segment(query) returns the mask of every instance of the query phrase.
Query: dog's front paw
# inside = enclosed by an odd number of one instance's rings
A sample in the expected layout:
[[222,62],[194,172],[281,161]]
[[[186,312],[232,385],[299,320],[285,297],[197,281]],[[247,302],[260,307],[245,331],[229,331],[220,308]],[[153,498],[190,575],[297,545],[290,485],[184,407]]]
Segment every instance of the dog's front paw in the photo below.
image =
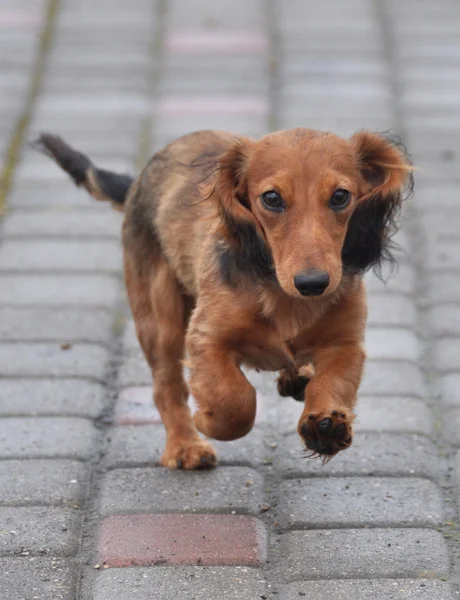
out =
[[215,467],[217,463],[217,458],[213,447],[207,442],[200,439],[190,441],[188,440],[169,441],[160,460],[160,464],[165,467],[172,469],[185,469],[189,470],[200,469],[207,469]]
[[305,444],[307,451],[311,457],[321,457],[325,463],[341,450],[344,450],[351,446],[353,436],[352,423],[355,416],[342,408],[337,410],[311,412],[302,416],[299,422],[298,431]]

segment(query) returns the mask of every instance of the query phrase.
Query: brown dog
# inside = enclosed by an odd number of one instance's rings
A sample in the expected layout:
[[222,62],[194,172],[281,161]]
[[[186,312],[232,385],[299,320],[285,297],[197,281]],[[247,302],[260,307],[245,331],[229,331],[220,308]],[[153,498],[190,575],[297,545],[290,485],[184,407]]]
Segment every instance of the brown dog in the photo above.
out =
[[[217,458],[211,445],[199,437],[198,432],[219,440],[232,440],[246,435],[254,425],[257,394],[240,369],[242,364],[264,370],[279,371],[278,391],[306,402],[297,429],[308,450],[326,460],[351,445],[354,408],[364,365],[363,336],[366,318],[366,302],[362,274],[390,256],[388,246],[404,190],[411,181],[411,165],[400,148],[378,134],[359,132],[348,141],[329,133],[300,129],[270,134],[257,141],[220,132],[205,131],[183,136],[156,154],[136,180],[95,168],[89,159],[52,135],[42,135],[38,141],[43,152],[49,153],[72,178],[98,200],[108,200],[125,212],[123,239],[126,284],[139,340],[151,368],[155,386],[154,398],[167,431],[167,445],[160,462],[166,467],[190,469],[214,466]],[[191,376],[189,386],[185,384],[182,366],[186,349]],[[192,417],[187,402],[189,388],[196,400],[199,411]],[[309,365],[314,374],[311,381],[301,373]]]

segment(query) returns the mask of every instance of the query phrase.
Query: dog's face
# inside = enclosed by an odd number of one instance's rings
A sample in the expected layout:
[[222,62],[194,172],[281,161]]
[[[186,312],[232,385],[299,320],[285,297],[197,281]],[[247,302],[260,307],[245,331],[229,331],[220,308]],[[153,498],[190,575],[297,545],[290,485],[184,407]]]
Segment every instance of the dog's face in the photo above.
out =
[[361,132],[346,140],[334,135],[310,130],[301,129],[270,134],[259,141],[239,139],[222,158],[217,189],[227,238],[234,255],[227,254],[225,261],[235,260],[243,272],[246,266],[248,272],[274,279],[288,295],[309,297],[332,294],[339,286],[344,273],[360,273],[380,262],[388,240],[389,229],[401,200],[401,194],[410,176],[411,168],[407,158],[389,141],[377,134]]

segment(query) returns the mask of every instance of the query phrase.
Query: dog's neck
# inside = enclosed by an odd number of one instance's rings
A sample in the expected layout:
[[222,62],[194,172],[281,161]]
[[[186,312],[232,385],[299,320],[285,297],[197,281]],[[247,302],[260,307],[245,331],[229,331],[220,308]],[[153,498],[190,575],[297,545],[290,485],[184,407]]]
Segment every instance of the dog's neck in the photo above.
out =
[[287,342],[294,339],[301,333],[310,328],[336,304],[340,302],[340,299],[350,291],[352,287],[359,284],[359,277],[344,276],[341,283],[335,292],[324,297],[304,298],[296,298],[285,293],[281,288],[275,289],[269,286],[257,285],[258,302],[261,316],[269,321],[278,332],[282,340]]

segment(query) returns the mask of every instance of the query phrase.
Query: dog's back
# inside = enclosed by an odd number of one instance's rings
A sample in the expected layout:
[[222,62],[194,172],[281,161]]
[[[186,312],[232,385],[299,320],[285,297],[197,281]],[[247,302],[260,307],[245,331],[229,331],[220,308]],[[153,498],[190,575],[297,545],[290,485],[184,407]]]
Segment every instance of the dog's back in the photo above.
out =
[[231,145],[234,136],[225,132],[201,131],[186,135],[176,140],[154,155],[138,178],[109,172],[94,166],[89,158],[72,148],[55,135],[43,134],[36,143],[39,149],[53,158],[71,177],[77,186],[82,186],[97,200],[110,201],[115,209],[126,213],[123,232],[126,251],[133,253],[140,268],[143,262],[151,264],[157,254],[162,253],[167,259],[180,281],[191,295],[196,295],[196,280],[200,270],[201,256],[206,250],[203,240],[216,223],[212,217],[216,215],[217,206],[212,200],[212,188],[219,158]]

